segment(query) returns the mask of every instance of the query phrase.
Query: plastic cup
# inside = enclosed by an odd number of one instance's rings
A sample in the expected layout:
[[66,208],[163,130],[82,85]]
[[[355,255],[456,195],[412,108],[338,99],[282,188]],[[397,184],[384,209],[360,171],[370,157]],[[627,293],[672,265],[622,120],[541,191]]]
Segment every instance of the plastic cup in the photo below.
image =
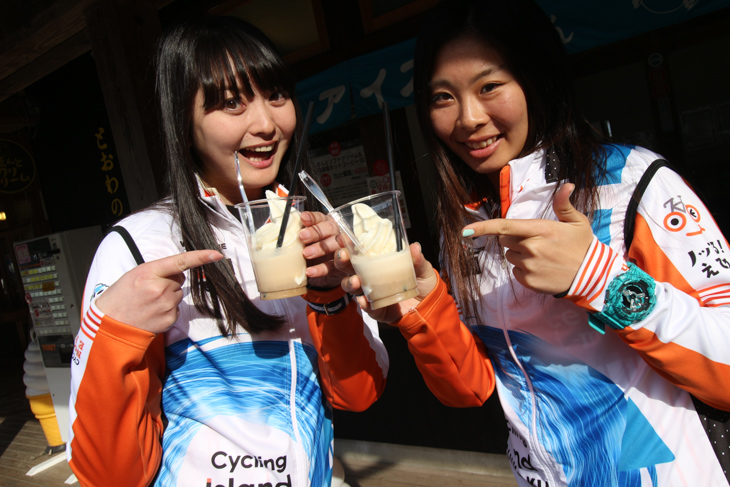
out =
[[[332,210],[332,216],[349,227],[359,243],[359,247],[345,232],[341,234],[351,258],[351,262],[360,280],[364,294],[373,309],[385,307],[416,296],[418,293],[415,272],[400,209],[397,205],[397,197],[400,191],[387,191],[356,200]],[[378,221],[378,226],[373,225],[369,232],[363,232],[368,224],[362,224],[353,208],[360,204],[364,204],[374,211],[378,218],[374,218],[372,222]],[[389,249],[383,250],[384,235],[388,234],[391,243]],[[400,236],[401,244],[398,251],[396,236]]]
[[[302,227],[300,220],[290,213],[287,232],[281,247],[276,246],[281,226],[281,217],[276,224],[271,219],[270,201],[265,199],[246,202],[235,205],[241,215],[246,241],[254,272],[256,284],[262,300],[277,299],[301,295],[307,293],[306,261],[302,254],[303,245],[297,236]],[[290,209],[303,212],[305,196],[292,196]],[[271,200],[275,203],[285,206],[287,198],[282,197]]]

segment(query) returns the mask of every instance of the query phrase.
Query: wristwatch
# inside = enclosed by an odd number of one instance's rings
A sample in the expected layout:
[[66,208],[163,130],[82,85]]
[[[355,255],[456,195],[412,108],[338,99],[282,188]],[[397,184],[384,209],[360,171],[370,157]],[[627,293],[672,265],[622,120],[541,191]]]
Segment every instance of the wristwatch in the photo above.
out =
[[628,270],[614,278],[607,288],[604,306],[602,312],[589,314],[589,324],[599,332],[604,333],[604,325],[617,330],[622,330],[626,327],[641,321],[652,311],[656,303],[655,282],[653,278],[633,263],[627,263]]

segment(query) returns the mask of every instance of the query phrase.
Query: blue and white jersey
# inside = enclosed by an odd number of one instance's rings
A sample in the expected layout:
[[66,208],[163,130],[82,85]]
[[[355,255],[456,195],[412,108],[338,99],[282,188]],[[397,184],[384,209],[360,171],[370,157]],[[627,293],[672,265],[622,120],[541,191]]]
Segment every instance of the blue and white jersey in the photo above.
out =
[[[261,300],[241,225],[216,196],[201,191],[201,198],[210,208],[208,216],[223,253],[232,263],[237,278],[252,303],[263,312],[282,317],[285,324],[277,331],[249,334],[240,327],[235,337],[223,337],[215,320],[199,312],[194,305],[187,275],[177,321],[162,336],[116,321],[97,308],[94,297],[137,265],[123,238],[115,232],[107,235],[97,250],[86,284],[82,328],[76,339],[72,368],[71,423],[67,457],[82,485],[135,486],[225,487],[247,485],[278,487],[305,487],[330,485],[333,462],[332,404],[341,408],[365,409],[382,393],[389,361],[375,321],[362,316],[354,303],[332,317],[312,311],[302,296],[270,300]],[[121,223],[133,238],[146,263],[183,252],[176,223],[165,207],[153,207],[125,218]],[[324,299],[342,289],[306,293],[307,300]],[[325,358],[317,352],[324,342],[330,347]]]
[[[683,267],[689,245],[675,246],[661,230],[653,229],[631,245],[647,255],[661,255],[666,268],[670,261],[689,284],[683,294],[672,287],[686,284],[684,280],[662,275],[654,278],[672,283],[660,286],[659,304],[646,323],[645,344],[632,338],[628,328],[623,336],[609,330],[604,336],[589,326],[587,311],[570,301],[532,292],[516,282],[505,260],[486,249],[478,254],[481,261],[481,320],[461,318],[486,346],[496,374],[496,387],[508,422],[509,434],[507,453],[520,486],[569,486],[727,486],[727,481],[689,393],[671,382],[689,385],[682,377],[674,376],[673,366],[684,352],[717,362],[720,371],[728,370],[728,332],[720,333],[720,327],[728,322],[727,296],[710,310],[691,288],[727,286],[728,272],[720,273],[717,282],[704,282],[698,273],[694,279]],[[660,156],[642,148],[607,145],[607,176],[599,181],[599,208],[592,218],[594,235],[623,260],[629,258],[624,243],[624,216],[635,186],[648,166]],[[539,152],[511,162],[507,219],[557,219],[549,203],[559,182],[546,182],[544,152]],[[662,211],[673,196],[705,214],[703,239],[727,243],[697,197],[675,173],[666,168],[658,172],[642,200],[638,217],[645,227],[669,225]],[[672,333],[677,345],[657,352],[657,345],[670,341],[666,331],[681,328],[682,333]],[[700,369],[693,374],[715,377],[714,371]],[[474,248],[485,247],[485,237],[474,240]],[[473,211],[476,219],[486,219],[486,213]],[[718,332],[713,340],[708,338],[716,324]]]
[[168,423],[163,439],[163,458],[155,486],[186,485],[190,478],[205,479],[213,486],[234,484],[309,485],[329,485],[331,473],[332,439],[331,407],[323,397],[318,383],[316,350],[292,328],[290,339],[252,340],[250,335],[243,334],[234,339],[222,337],[215,326],[207,328],[199,325],[190,327],[188,335],[178,340],[177,333],[168,333],[165,353],[168,369],[163,383],[162,404]]

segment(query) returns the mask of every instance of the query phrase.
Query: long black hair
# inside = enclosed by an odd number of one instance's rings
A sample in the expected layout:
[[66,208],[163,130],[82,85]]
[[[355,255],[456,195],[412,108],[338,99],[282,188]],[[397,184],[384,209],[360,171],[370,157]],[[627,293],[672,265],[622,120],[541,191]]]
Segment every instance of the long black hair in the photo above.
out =
[[[252,97],[254,91],[282,91],[292,98],[297,114],[298,108],[294,93],[294,80],[284,62],[268,38],[258,29],[244,21],[231,17],[216,17],[210,16],[181,22],[165,33],[159,42],[156,59],[156,87],[159,119],[166,166],[166,185],[175,219],[181,230],[182,244],[186,250],[219,249],[211,224],[206,217],[206,205],[200,198],[197,178],[203,174],[202,162],[192,149],[192,136],[194,104],[198,91],[202,90],[205,110],[220,106],[226,97],[226,89],[238,97],[241,93]],[[231,265],[226,259],[203,266],[191,274],[191,290],[196,309],[216,320],[223,335],[236,335],[237,324],[252,333],[278,329],[283,322],[283,318],[266,314],[253,305],[237,281]],[[279,169],[278,181],[290,181],[287,163],[300,145],[301,124],[298,119],[296,132]]]
[[429,151],[438,171],[438,215],[442,236],[442,260],[451,270],[452,284],[461,297],[468,313],[474,312],[472,299],[478,297],[477,265],[469,250],[464,247],[461,237],[461,227],[469,223],[465,205],[484,198],[490,201],[495,214],[499,215],[499,189],[492,186],[487,176],[473,171],[451,151],[434,133],[430,120],[431,93],[429,87],[436,57],[445,44],[457,38],[471,36],[496,49],[525,94],[528,114],[528,135],[520,157],[541,149],[553,153],[560,162],[558,178],[575,183],[576,187],[571,199],[579,210],[590,213],[596,208],[595,181],[600,177],[605,155],[590,126],[578,110],[563,43],[547,15],[531,0],[443,0],[429,15],[422,26],[417,40],[414,61],[414,90],[418,117]]

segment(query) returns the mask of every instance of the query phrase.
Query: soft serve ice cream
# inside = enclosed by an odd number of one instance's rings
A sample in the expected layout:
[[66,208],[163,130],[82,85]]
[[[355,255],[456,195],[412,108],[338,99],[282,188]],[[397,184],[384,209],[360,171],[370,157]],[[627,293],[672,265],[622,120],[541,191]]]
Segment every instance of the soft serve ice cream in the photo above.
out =
[[[256,230],[255,235],[255,242],[256,250],[271,249],[275,249],[283,220],[284,212],[286,204],[286,198],[277,197],[272,191],[266,190],[265,195],[267,200],[270,216],[268,221]],[[291,207],[284,238],[282,244],[282,248],[291,246],[297,242],[299,230],[302,228],[300,212]]]
[[[415,275],[410,251],[406,240],[402,239],[400,252],[398,250],[396,233],[392,219],[380,217],[369,205],[362,203],[356,203],[351,206],[352,218],[352,230],[360,245],[360,249],[353,245],[351,249],[351,261],[359,278],[365,295],[373,309],[384,307],[417,295]],[[392,206],[392,194],[386,194],[385,204],[390,197]],[[404,237],[406,232],[400,232]]]
[[[266,204],[251,204],[251,212],[268,212],[268,217],[253,217],[255,221],[261,220],[266,221],[256,229],[253,235],[247,232],[247,238],[258,289],[262,299],[274,299],[304,294],[306,290],[306,262],[302,254],[303,245],[297,236],[302,227],[300,213],[294,206],[288,206],[289,215],[283,240],[281,247],[277,248],[277,242],[287,206],[286,198],[277,197],[272,191],[266,191]],[[244,222],[244,226],[248,226],[248,222]]]
[[381,218],[367,205],[363,203],[359,203],[352,206],[353,218],[353,230],[364,251],[365,255],[375,256],[396,251],[397,247],[396,237],[392,222],[387,219]]

